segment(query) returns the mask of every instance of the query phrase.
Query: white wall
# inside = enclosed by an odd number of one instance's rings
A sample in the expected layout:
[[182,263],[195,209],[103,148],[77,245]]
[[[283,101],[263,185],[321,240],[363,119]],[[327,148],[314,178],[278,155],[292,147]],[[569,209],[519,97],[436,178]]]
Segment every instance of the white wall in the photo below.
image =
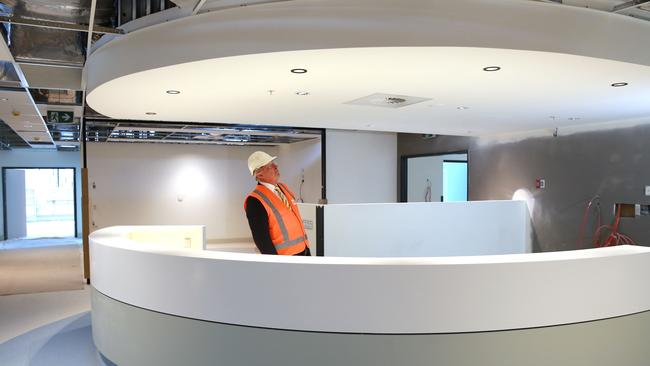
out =
[[321,138],[312,140],[280,146],[277,162],[281,175],[281,180],[291,188],[298,198],[300,194],[300,184],[304,172],[304,182],[302,191],[303,203],[318,203],[321,197],[322,178],[321,163]]
[[27,237],[26,192],[25,170],[9,170],[5,172],[5,205],[7,214],[6,221],[6,229],[5,236],[8,240]]
[[431,202],[440,202],[440,198],[443,193],[443,160],[462,160],[467,161],[467,154],[448,154],[446,155],[428,156],[412,158],[408,158],[408,164],[407,173],[408,179],[407,202],[425,202],[426,182],[428,178],[431,183]]
[[[244,199],[256,184],[247,167],[247,158],[253,151],[262,150],[279,157],[278,162],[283,180],[297,193],[299,188],[299,174],[304,167],[306,174],[304,191],[311,201],[312,193],[320,189],[320,154],[314,155],[316,151],[320,152],[320,142],[311,142],[304,145],[279,148],[254,146],[250,147],[202,145],[162,144],[132,144],[88,143],[89,180],[91,187],[91,230],[117,225],[205,225],[207,240],[242,239],[251,237],[250,231],[243,207]],[[94,182],[97,188],[92,188]],[[318,186],[313,188],[316,181]]]
[[[81,183],[80,168],[81,156],[79,152],[64,152],[52,150],[28,149],[14,149],[12,150],[0,150],[0,167],[48,168],[76,168],[76,197],[77,233],[81,235],[82,226],[81,217]],[[4,227],[0,224],[0,237],[4,239]],[[0,209],[0,223],[2,222],[4,213]],[[0,195],[0,205],[4,205]],[[0,189],[2,189],[3,182],[0,182]]]
[[531,252],[530,218],[525,201],[475,201],[467,202],[377,204],[345,205],[326,205],[324,213],[324,256],[363,257],[426,257],[449,256],[470,256],[527,253]]
[[397,133],[387,133],[360,131],[326,130],[326,173],[327,195],[328,203],[372,203],[397,202]]

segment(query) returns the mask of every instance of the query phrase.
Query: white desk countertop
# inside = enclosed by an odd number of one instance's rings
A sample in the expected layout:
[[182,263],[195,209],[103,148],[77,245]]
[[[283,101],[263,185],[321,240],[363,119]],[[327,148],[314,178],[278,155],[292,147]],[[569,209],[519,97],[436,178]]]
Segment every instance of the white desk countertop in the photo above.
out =
[[105,295],[132,305],[174,315],[231,324],[295,330],[356,333],[452,333],[518,329],[575,323],[631,314],[650,310],[650,297],[645,280],[650,277],[650,247],[624,246],[563,252],[463,257],[402,258],[289,257],[217,251],[170,249],[151,243],[138,243],[128,239],[128,233],[139,227],[111,227],[94,232],[91,236],[91,269],[93,286]]

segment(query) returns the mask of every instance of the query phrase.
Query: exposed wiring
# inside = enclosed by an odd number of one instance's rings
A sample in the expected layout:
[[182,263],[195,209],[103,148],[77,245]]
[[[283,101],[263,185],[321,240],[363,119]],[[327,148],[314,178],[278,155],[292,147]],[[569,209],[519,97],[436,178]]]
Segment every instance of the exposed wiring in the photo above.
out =
[[[604,247],[620,245],[636,245],[636,243],[633,239],[626,235],[619,232],[619,227],[621,216],[621,205],[618,204],[615,217],[613,225],[600,225],[596,230],[593,236],[593,243],[595,247]],[[605,237],[605,238],[601,240],[601,236],[607,230],[611,233]]]
[[595,227],[599,227],[602,225],[601,220],[601,213],[600,196],[596,195],[589,201],[585,208],[580,227],[578,240],[577,243],[577,248],[582,250],[583,246],[583,242],[587,224],[589,220],[589,214],[592,207],[594,203],[596,204],[597,226]]
[[301,176],[301,182],[299,188],[299,196],[298,201],[302,203],[304,203],[304,201],[302,195],[302,191],[305,180],[304,177],[304,169]]
[[[591,240],[593,247],[603,247],[619,245],[636,245],[636,242],[628,236],[619,232],[620,221],[621,217],[621,206],[617,204],[614,220],[611,225],[603,225],[601,221],[602,216],[601,211],[601,199],[599,195],[596,195],[587,203],[581,222],[577,246],[578,249],[584,249],[583,242],[590,215],[591,209],[595,204],[596,222],[597,220],[596,228],[592,236]],[[610,233],[605,236],[608,231]]]
[[430,180],[428,179],[426,179],[425,199],[425,202],[431,202],[432,196],[432,185]]

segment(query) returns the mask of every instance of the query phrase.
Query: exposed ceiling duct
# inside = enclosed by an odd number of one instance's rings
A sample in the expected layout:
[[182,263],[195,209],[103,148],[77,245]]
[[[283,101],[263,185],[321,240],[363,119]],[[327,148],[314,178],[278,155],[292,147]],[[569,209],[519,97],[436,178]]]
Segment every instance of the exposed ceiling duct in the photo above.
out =
[[66,30],[43,28],[20,25],[13,25],[10,34],[10,39],[9,44],[16,61],[20,63],[49,64],[47,65],[68,66],[82,68],[85,60],[85,44],[87,37],[87,33]]
[[[64,0],[55,2],[46,0],[2,0],[4,15],[18,22],[9,26],[9,45],[16,62],[73,66],[81,68],[84,64],[87,32],[62,29],[54,29],[57,23],[63,28],[68,24],[88,27],[91,0]],[[114,26],[115,22],[114,6],[112,0],[97,0],[97,9],[95,15],[95,24],[106,26]],[[35,25],[37,21],[49,22],[50,27],[19,24],[21,19],[33,21]]]

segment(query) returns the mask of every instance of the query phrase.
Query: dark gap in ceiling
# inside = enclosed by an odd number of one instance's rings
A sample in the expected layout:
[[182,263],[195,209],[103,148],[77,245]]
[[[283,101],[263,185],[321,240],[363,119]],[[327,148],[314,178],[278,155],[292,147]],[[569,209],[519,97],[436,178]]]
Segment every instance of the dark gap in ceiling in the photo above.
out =
[[28,89],[36,104],[61,105],[65,105],[82,106],[82,91],[53,89]]
[[29,148],[29,144],[28,144],[10,127],[2,121],[0,121],[0,150],[6,150],[14,148]]

